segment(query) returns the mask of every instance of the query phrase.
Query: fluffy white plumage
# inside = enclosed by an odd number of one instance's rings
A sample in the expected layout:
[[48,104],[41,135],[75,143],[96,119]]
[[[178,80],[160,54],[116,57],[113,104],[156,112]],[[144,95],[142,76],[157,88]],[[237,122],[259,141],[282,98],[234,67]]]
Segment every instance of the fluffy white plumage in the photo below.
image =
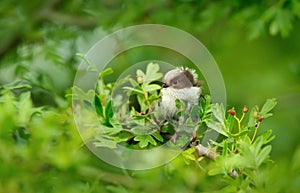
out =
[[194,86],[198,80],[198,76],[194,70],[188,68],[180,67],[181,68],[176,68],[166,73],[164,77],[163,76],[163,81],[164,85],[161,91],[162,92],[161,111],[164,119],[167,120],[177,119],[176,113],[177,115],[178,110],[175,104],[176,98],[183,102],[187,104],[187,110],[191,110],[193,105],[199,105],[199,100],[201,93],[201,86]]
[[199,87],[192,87],[188,88],[178,89],[171,88],[163,89],[161,90],[162,94],[161,109],[163,117],[167,120],[175,117],[178,110],[175,103],[176,99],[178,99],[184,102],[187,102],[190,107],[194,105],[198,105],[199,103],[199,98],[201,94],[201,88]]

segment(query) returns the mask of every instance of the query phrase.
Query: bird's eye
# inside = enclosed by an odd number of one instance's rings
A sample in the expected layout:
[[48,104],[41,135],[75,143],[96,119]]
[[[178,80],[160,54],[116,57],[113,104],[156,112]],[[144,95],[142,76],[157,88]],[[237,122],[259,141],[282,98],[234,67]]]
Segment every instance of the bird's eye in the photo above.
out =
[[173,81],[173,84],[177,84],[177,81]]

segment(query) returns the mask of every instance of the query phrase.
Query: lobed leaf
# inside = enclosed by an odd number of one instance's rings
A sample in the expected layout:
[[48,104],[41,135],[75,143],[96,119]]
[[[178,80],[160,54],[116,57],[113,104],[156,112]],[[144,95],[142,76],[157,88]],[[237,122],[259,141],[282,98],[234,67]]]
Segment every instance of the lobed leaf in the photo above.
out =
[[267,144],[271,142],[275,137],[276,136],[272,135],[272,130],[267,130],[266,132],[262,134],[263,140],[263,144]]
[[227,137],[228,137],[228,135],[225,130],[226,130],[225,126],[221,123],[215,121],[211,121],[207,123],[207,126],[212,129],[221,134]]
[[228,137],[228,129],[226,128],[225,121],[225,111],[223,105],[221,104],[216,103],[216,104],[211,105],[211,109],[214,119],[211,119],[207,124],[208,127],[227,137]]
[[162,78],[163,74],[159,72],[159,65],[155,63],[152,63],[152,62],[147,65],[146,74],[144,77],[144,82],[151,82],[156,80],[160,80],[158,79]]
[[149,143],[156,146],[157,144],[157,143],[153,138],[151,135],[140,135],[135,137],[134,136],[134,141],[138,141],[139,142],[139,146],[142,148],[143,148],[147,147]]
[[275,98],[271,98],[273,99],[267,99],[267,100],[263,106],[260,112],[260,115],[264,117],[265,118],[267,118],[273,115],[270,113],[269,112],[276,106],[277,102]]

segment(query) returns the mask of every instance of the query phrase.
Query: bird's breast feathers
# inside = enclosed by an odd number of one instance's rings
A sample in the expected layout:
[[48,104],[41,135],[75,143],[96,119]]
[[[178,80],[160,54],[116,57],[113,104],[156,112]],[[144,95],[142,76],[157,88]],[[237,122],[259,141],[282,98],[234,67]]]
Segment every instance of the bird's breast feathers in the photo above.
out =
[[199,87],[192,87],[188,88],[178,89],[170,88],[170,87],[161,90],[162,94],[162,98],[161,105],[162,111],[165,116],[169,116],[171,117],[176,115],[178,109],[175,104],[175,100],[178,99],[184,102],[188,102],[190,106],[191,105],[197,105],[199,104],[199,100],[201,93],[201,88]]
[[161,90],[162,94],[162,100],[167,100],[164,102],[173,101],[175,105],[175,100],[178,99],[182,101],[186,101],[188,102],[197,104],[200,96],[201,94],[201,88],[199,87],[191,87],[189,88],[178,89],[170,88],[163,89]]

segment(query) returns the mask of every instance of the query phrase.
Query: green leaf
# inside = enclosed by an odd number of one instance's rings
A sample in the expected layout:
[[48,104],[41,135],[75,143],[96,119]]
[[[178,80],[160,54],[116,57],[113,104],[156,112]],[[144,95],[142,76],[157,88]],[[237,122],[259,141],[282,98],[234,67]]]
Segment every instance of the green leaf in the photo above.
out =
[[151,137],[153,136],[147,135],[140,135],[135,137],[134,136],[134,141],[139,141],[139,145],[142,149],[143,148],[147,147],[149,143],[155,146],[157,145],[157,142]]
[[95,65],[94,65],[90,62],[86,56],[86,55],[80,53],[76,53],[76,56],[80,57],[80,58],[86,62],[88,64],[87,71],[92,72],[98,72],[98,69],[95,68]]
[[175,105],[177,109],[180,109],[182,105],[181,101],[178,99],[175,100]]
[[273,113],[268,113],[276,106],[277,102],[275,98],[272,99],[267,99],[267,100],[263,106],[260,112],[260,116],[264,116],[262,117],[267,118],[273,115],[271,114]]
[[221,105],[216,103],[217,104],[212,104],[211,107],[212,113],[214,118],[207,123],[207,126],[212,129],[225,136],[228,137],[228,129],[226,128],[225,121],[225,112],[224,108],[222,104]]
[[256,158],[257,165],[259,166],[268,158],[272,148],[271,145],[267,145],[269,146],[265,146],[259,153]]
[[135,88],[139,86],[138,82],[131,78],[129,78],[129,81],[133,88]]
[[257,38],[264,32],[265,28],[265,23],[260,19],[258,20],[254,20],[256,21],[249,22],[248,26],[249,26],[250,33],[249,34],[249,39],[252,40],[256,39]]
[[100,74],[99,72],[99,78],[102,79],[106,76],[111,75],[109,74],[113,74],[113,72],[112,68],[108,68],[104,69]]
[[22,125],[26,125],[30,120],[33,105],[31,99],[31,94],[28,90],[28,92],[24,92],[20,95],[19,99],[19,103],[17,105],[19,112],[18,116],[18,120]]
[[110,191],[108,192],[115,193],[128,193],[127,189],[125,188],[121,185],[115,186],[117,185],[110,185],[106,186],[106,189]]
[[104,113],[103,115],[103,109],[102,104],[98,96],[96,94],[94,97],[94,103],[97,115],[103,117]]
[[207,123],[207,126],[212,129],[221,134],[227,137],[228,137],[228,135],[225,130],[226,130],[224,125],[221,123],[215,121],[211,121]]
[[105,109],[105,123],[106,125],[110,125],[110,119],[114,116],[113,105],[111,100],[106,104]]
[[225,111],[223,105],[221,104],[216,103],[216,104],[211,105],[211,109],[214,116],[217,120],[219,122],[224,124],[225,116]]
[[228,144],[226,140],[224,140],[223,143],[222,156],[227,156],[227,155],[228,151],[227,153],[228,149]]
[[257,156],[263,144],[263,140],[262,136],[259,136],[254,142],[252,146],[254,149],[253,150],[255,157]]
[[269,33],[272,35],[276,35],[280,33],[282,37],[286,37],[290,32],[292,28],[292,22],[294,18],[294,17],[291,11],[284,8],[278,7],[273,6],[267,11],[268,15],[265,15],[269,17],[267,19],[271,20],[272,17],[272,21],[269,28]]
[[270,8],[265,11],[261,18],[265,23],[271,21],[269,20],[273,19],[276,14],[276,13],[278,9],[279,8],[275,6],[271,6]]
[[273,20],[271,24],[270,23],[269,32],[271,35],[277,35],[279,31],[279,27],[277,22],[275,21],[277,20]]
[[293,171],[299,171],[300,169],[300,147],[298,146],[294,153],[291,164],[291,167]]
[[262,134],[263,140],[263,144],[267,144],[272,141],[275,137],[276,136],[272,135],[272,130],[267,130],[266,132]]
[[95,142],[93,144],[97,147],[103,147],[112,148],[116,148],[117,143],[111,139],[111,138],[107,136],[108,137],[97,137]]
[[223,144],[221,143],[217,143],[219,142],[213,141],[211,139],[210,144],[211,144],[217,147],[222,148],[223,148]]
[[160,80],[158,79],[162,78],[163,74],[159,72],[159,68],[160,69],[158,64],[154,63],[153,64],[152,62],[147,65],[146,74],[144,77],[144,82],[147,83],[157,80]]
[[239,153],[240,151],[240,156],[244,159],[241,159],[241,165],[245,168],[257,169],[258,166],[256,160],[255,161],[256,157],[255,148],[253,144],[249,144],[246,142],[241,140],[240,145],[238,148]]
[[148,108],[148,106],[145,99],[144,95],[138,95],[137,98],[140,106],[140,110],[141,112],[145,112]]
[[225,119],[225,124],[226,128],[228,128],[229,133],[233,133],[232,132],[235,122],[234,116],[233,116],[229,114],[227,117],[226,121]]
[[208,175],[213,176],[222,174],[226,175],[227,173],[227,172],[224,166],[225,158],[223,156],[219,156],[214,160],[216,161],[214,166],[213,169],[212,169],[208,171]]
[[133,134],[138,135],[144,135],[152,132],[152,128],[145,125],[145,119],[141,120],[138,120],[137,122],[137,120],[133,123],[136,125],[130,126],[130,125],[128,126],[132,129],[130,130]]
[[[134,92],[138,94],[144,94],[144,92],[142,90],[133,88],[131,87],[123,87],[124,90],[126,90]],[[129,94],[132,95],[132,93]]]
[[[72,96],[73,100],[78,100],[83,101],[85,100],[91,103],[92,103],[93,99],[94,101],[95,91],[93,90],[89,90],[86,92],[85,92],[80,88],[75,86],[73,87],[72,88]],[[66,96],[71,96],[69,95],[68,95]]]
[[157,90],[161,89],[161,86],[156,84],[144,84],[144,90],[148,92],[156,91]]
[[250,137],[248,135],[244,137],[243,140],[245,143],[250,144],[252,143]]
[[32,88],[32,86],[28,84],[24,83],[21,82],[24,80],[16,80],[14,81],[9,83],[2,86],[3,85],[0,85],[0,89],[8,90],[21,89],[27,89]]
[[293,13],[298,16],[299,19],[300,17],[300,2],[297,0],[292,0],[292,5],[293,3],[292,9]]
[[163,138],[159,133],[155,132],[151,134],[154,138],[161,142],[165,141],[164,140]]
[[113,135],[113,140],[117,143],[118,143],[122,142],[127,141],[133,137],[133,134],[131,132],[124,130],[121,131],[121,132],[114,136]]
[[183,157],[186,164],[189,164],[191,160],[192,161],[195,161],[196,159],[194,155],[195,149],[196,148],[189,148],[187,149],[180,154],[183,156]]
[[222,174],[226,174],[226,170],[225,170],[221,167],[218,167],[214,168],[208,171],[208,175],[213,176]]
[[264,143],[264,140],[262,136],[260,136],[255,140],[253,144],[251,144],[250,140],[245,140],[246,138],[241,141],[239,146],[238,149],[241,154],[241,155],[246,162],[244,166],[248,168],[254,169],[258,169],[258,168],[269,156],[270,151],[271,153],[271,147],[270,145],[263,147]]
[[259,109],[257,105],[253,107],[249,113],[248,127],[255,127],[257,119],[257,117],[258,116],[254,115],[254,113],[256,110],[258,113]]
[[193,119],[198,119],[199,117],[200,111],[200,107],[198,105],[194,105],[190,111],[190,117]]
[[119,133],[124,130],[121,126],[112,127],[108,127],[104,125],[101,125],[101,128],[100,128],[103,133],[110,135],[114,135]]
[[145,76],[146,76],[142,70],[138,69],[136,72],[136,73],[138,80],[142,80],[137,82],[139,83],[145,83]]
[[201,96],[200,101],[200,107],[201,105],[200,112],[200,117],[201,121],[207,124],[208,124],[209,120],[210,122],[211,116],[211,100],[209,95],[206,95],[203,99]]

